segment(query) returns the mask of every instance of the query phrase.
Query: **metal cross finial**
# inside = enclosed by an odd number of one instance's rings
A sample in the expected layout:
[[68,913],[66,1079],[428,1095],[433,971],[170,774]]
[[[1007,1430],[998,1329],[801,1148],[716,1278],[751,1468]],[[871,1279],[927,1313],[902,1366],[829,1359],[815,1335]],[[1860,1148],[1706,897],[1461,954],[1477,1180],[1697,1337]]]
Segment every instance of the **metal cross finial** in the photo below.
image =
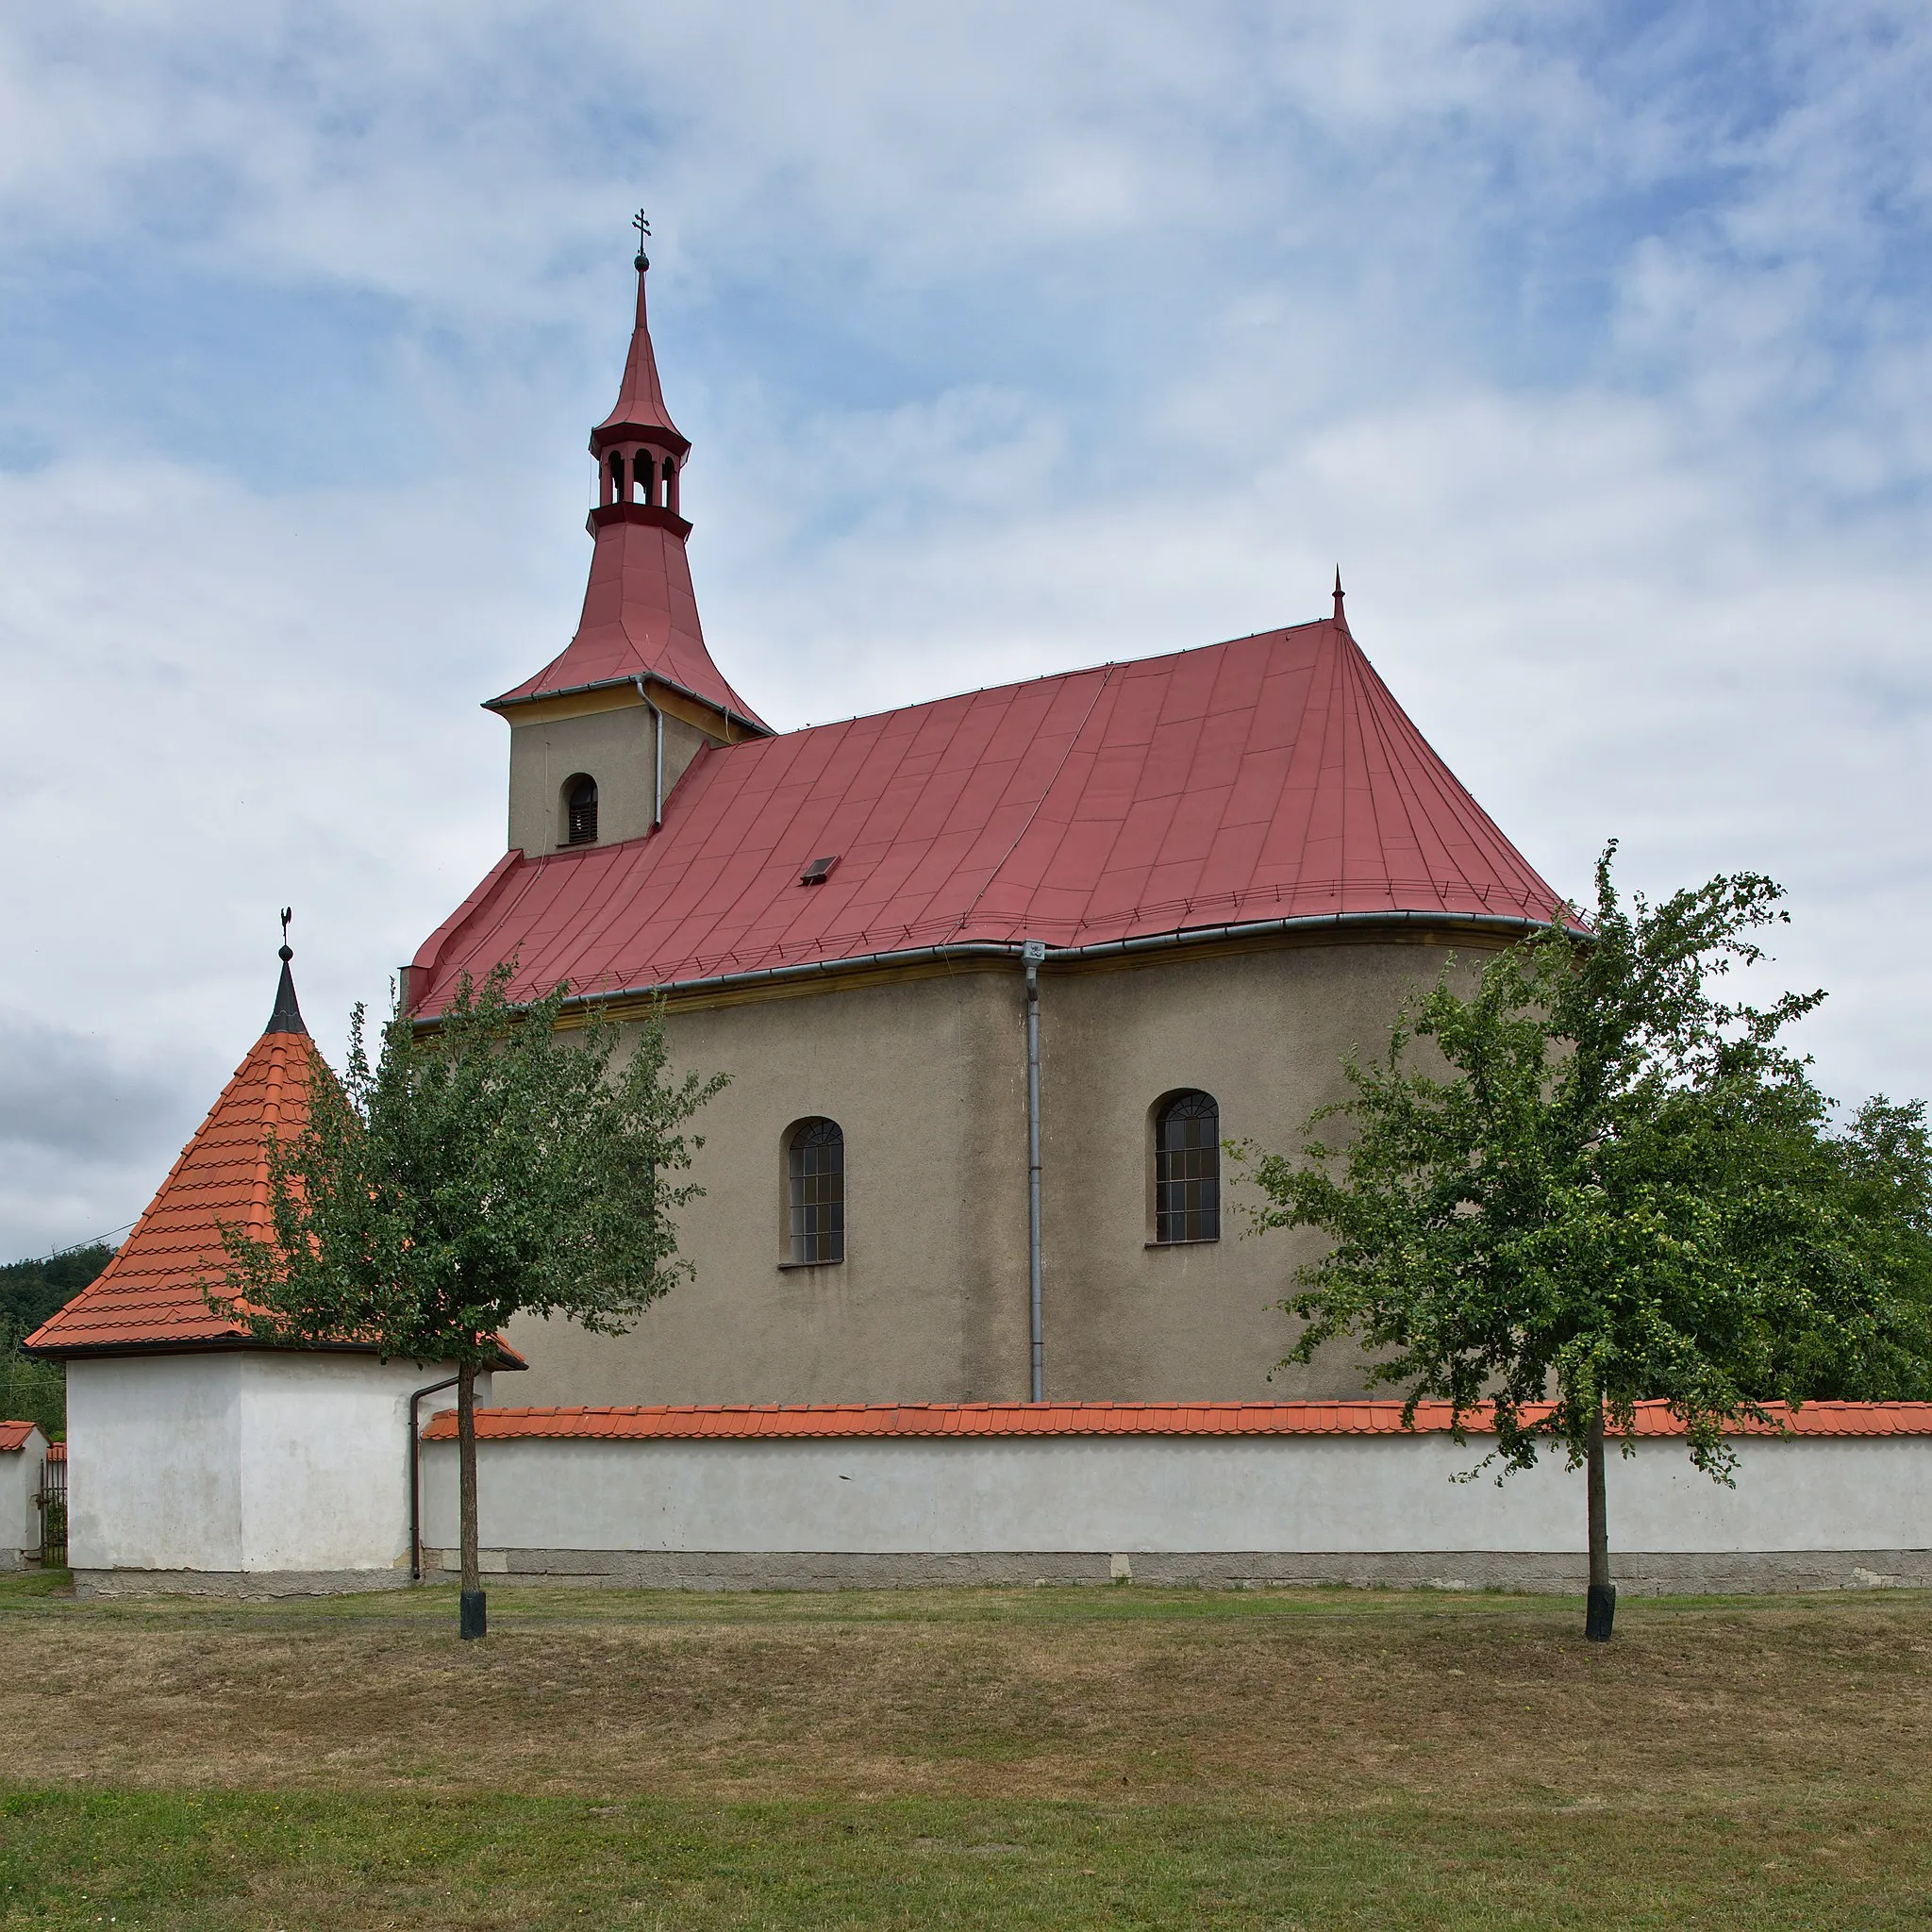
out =
[[648,268],[649,262],[643,247],[644,241],[651,237],[652,231],[644,211],[641,208],[632,219],[631,225],[639,232],[640,240],[636,262],[640,271]]

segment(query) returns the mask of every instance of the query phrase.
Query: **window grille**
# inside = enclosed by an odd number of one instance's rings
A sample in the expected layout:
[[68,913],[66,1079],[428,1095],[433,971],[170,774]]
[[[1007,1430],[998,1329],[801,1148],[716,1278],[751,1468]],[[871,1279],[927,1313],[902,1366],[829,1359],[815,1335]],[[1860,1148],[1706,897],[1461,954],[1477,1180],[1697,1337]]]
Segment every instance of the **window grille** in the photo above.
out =
[[1220,1232],[1219,1195],[1219,1117],[1217,1101],[1206,1092],[1193,1091],[1178,1095],[1160,1109],[1157,1124],[1156,1153],[1156,1236],[1159,1243],[1218,1240]]
[[594,780],[587,775],[575,780],[568,791],[566,843],[573,846],[596,842],[598,836],[598,789]]
[[841,1128],[832,1120],[821,1118],[803,1123],[791,1136],[789,1150],[789,1259],[795,1264],[819,1264],[843,1261],[843,1143]]

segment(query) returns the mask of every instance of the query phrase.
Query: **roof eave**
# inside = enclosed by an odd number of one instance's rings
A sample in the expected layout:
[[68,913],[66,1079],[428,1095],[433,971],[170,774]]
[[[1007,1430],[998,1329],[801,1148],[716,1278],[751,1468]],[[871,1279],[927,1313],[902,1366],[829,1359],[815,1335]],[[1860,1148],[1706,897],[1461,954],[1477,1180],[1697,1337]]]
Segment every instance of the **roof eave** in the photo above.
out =
[[[340,1354],[396,1359],[425,1361],[441,1358],[400,1354],[388,1355],[375,1343],[341,1341],[273,1342],[242,1333],[225,1336],[197,1338],[188,1337],[81,1343],[22,1343],[22,1352],[37,1359],[58,1360],[210,1353]],[[489,1365],[493,1370],[521,1371],[528,1364],[506,1344]]]
[[776,732],[753,713],[719,704],[718,700],[670,679],[652,670],[570,686],[503,695],[482,702],[480,707],[507,719],[515,708],[556,699],[653,683],[718,713],[725,722],[727,729],[734,724],[759,737],[776,737]]
[[[1269,921],[1226,924],[1044,950],[1045,964],[1161,951],[1197,943],[1219,942],[1324,929],[1443,927],[1521,938],[1561,923],[1558,916],[1540,918],[1437,910],[1390,910],[1370,912],[1303,915]],[[1026,941],[976,941],[907,948],[572,994],[563,1003],[566,1010],[676,991],[729,988],[806,979],[840,973],[954,959],[991,958],[1023,960]],[[412,1024],[426,1029],[439,1024],[439,1015],[418,1014]],[[1573,927],[1580,938],[1593,937],[1588,931]]]

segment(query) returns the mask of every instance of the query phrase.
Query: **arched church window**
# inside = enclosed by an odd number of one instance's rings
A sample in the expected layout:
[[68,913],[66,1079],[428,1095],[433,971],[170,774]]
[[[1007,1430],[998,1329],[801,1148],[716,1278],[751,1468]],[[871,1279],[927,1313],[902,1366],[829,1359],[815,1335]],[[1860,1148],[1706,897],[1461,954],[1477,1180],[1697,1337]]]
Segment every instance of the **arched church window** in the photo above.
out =
[[795,1266],[842,1262],[844,1240],[843,1205],[843,1137],[837,1122],[816,1117],[799,1124],[791,1133],[787,1151],[788,1175],[788,1260]]
[[663,505],[675,513],[678,508],[677,470],[674,459],[667,457],[662,461]]
[[622,454],[611,454],[608,466],[611,502],[621,503],[626,500],[625,481],[625,460]]
[[566,815],[565,842],[573,846],[597,842],[598,834],[598,789],[594,779],[588,775],[581,774],[569,781],[566,791]]
[[1220,1232],[1219,1169],[1219,1107],[1212,1096],[1201,1091],[1186,1091],[1170,1098],[1159,1108],[1156,1122],[1155,1174],[1156,1188],[1156,1241],[1162,1243],[1218,1240]]
[[641,450],[634,455],[632,467],[636,484],[638,500],[647,506],[656,502],[655,481],[657,465],[648,452]]

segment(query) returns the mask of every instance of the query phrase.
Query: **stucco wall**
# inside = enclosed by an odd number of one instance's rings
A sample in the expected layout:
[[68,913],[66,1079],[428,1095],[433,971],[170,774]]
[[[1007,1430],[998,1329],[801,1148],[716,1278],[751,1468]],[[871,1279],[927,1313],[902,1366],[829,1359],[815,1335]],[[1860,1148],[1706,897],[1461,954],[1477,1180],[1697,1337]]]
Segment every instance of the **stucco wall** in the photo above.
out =
[[21,1450],[0,1453],[0,1569],[17,1568],[25,1557],[38,1554],[40,1543],[40,1519],[36,1501],[48,1442],[37,1428],[30,1433]]
[[72,1360],[68,1368],[70,1561],[75,1572],[121,1570],[232,1574],[333,1573],[387,1569],[407,1557],[408,1524],[407,1410],[408,1393],[450,1371],[358,1356],[235,1352]]
[[[676,1013],[670,1037],[679,1068],[732,1076],[694,1124],[707,1141],[692,1174],[708,1191],[681,1215],[680,1247],[698,1269],[624,1338],[590,1337],[563,1323],[514,1322],[509,1338],[532,1363],[510,1399],[520,1404],[705,1402],[1004,1399],[1026,1394],[1024,1046],[1016,1054],[1016,974],[964,969],[941,977]],[[846,1259],[837,1265],[781,1267],[785,1135],[811,1115],[838,1120],[845,1136]]]
[[1471,963],[1485,956],[1461,946],[1381,941],[1355,943],[1286,942],[1218,955],[1179,949],[1133,965],[1081,966],[1041,974],[1043,1325],[1048,1399],[1134,1400],[1337,1397],[1367,1393],[1355,1351],[1337,1345],[1311,1365],[1269,1376],[1296,1332],[1277,1307],[1297,1264],[1321,1253],[1321,1237],[1304,1230],[1244,1240],[1239,1167],[1223,1160],[1223,1235],[1213,1243],[1153,1246],[1153,1108],[1161,1097],[1186,1088],[1208,1091],[1219,1102],[1221,1136],[1279,1153],[1298,1147],[1309,1113],[1344,1091],[1340,1064],[1347,1049],[1382,1050],[1402,997],[1435,981],[1451,951]]
[[[656,779],[652,716],[648,708],[622,693],[614,708],[511,726],[508,843],[532,858],[546,856],[563,843],[559,802],[564,782],[580,773],[593,776],[599,787],[599,843],[608,843],[643,836],[651,830]],[[712,741],[688,722],[664,714],[664,787],[667,794],[699,750]]]
[[[1455,1481],[1480,1455],[1442,1435],[1387,1437],[763,1441],[497,1441],[479,1444],[480,1540],[492,1550],[968,1555],[991,1553],[1232,1554],[1578,1553],[1584,1541],[1583,1478],[1553,1459],[1507,1480]],[[1619,1557],[1853,1552],[1924,1553],[1932,1549],[1932,1438],[1814,1439],[1743,1443],[1735,1490],[1696,1473],[1679,1442],[1645,1442],[1609,1469],[1610,1541]],[[425,1444],[425,1541],[440,1548],[455,1542],[455,1445]]]
[[[698,1274],[651,1311],[628,1339],[588,1338],[561,1324],[512,1327],[533,1368],[513,1400],[537,1404],[1009,1400],[1028,1394],[1024,978],[1016,962],[919,976],[880,976],[803,995],[671,1007],[670,1045],[680,1069],[732,1076],[696,1124],[708,1140],[693,1174],[708,1193],[684,1214],[679,1244]],[[1283,942],[1206,956],[1179,949],[1133,967],[1050,964],[1041,976],[1045,1389],[1048,1398],[1099,1400],[1330,1397],[1365,1393],[1357,1357],[1347,1348],[1269,1380],[1294,1331],[1276,1308],[1296,1262],[1318,1250],[1307,1235],[1243,1241],[1229,1188],[1219,1243],[1151,1250],[1151,1107],[1165,1092],[1196,1086],[1217,1096],[1224,1136],[1291,1149],[1311,1109],[1341,1092],[1340,1060],[1349,1046],[1380,1047],[1402,995],[1435,981],[1450,948],[1381,937],[1370,943]],[[792,1123],[817,1113],[845,1130],[848,1258],[835,1268],[781,1269],[782,1140]]]

